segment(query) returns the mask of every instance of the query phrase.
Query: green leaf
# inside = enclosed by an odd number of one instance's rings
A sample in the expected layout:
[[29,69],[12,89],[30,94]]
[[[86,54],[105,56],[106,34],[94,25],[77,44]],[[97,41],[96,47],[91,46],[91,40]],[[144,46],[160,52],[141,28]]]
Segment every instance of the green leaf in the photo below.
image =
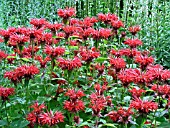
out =
[[7,125],[7,121],[5,120],[0,120],[0,125],[1,127]]
[[114,124],[108,123],[104,124],[103,123],[102,127],[105,126],[112,127],[113,128],[117,128]]
[[100,57],[96,59],[95,58],[95,62],[102,63],[107,60],[108,60],[108,58]]
[[27,58],[21,58],[22,61],[27,62],[32,62]]

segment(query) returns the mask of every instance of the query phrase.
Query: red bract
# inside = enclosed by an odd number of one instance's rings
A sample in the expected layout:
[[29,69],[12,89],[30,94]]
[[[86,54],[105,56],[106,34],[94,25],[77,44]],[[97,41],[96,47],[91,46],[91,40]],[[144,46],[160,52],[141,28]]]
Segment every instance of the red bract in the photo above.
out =
[[103,95],[104,91],[108,90],[107,89],[107,85],[105,84],[102,86],[99,85],[101,84],[95,84],[94,87],[96,91],[96,94],[101,95]]
[[79,21],[79,26],[83,28],[84,29],[91,27],[95,24],[94,23],[98,22],[98,20],[96,18],[92,17],[93,18],[87,17],[82,20],[84,21]]
[[74,89],[68,89],[68,90],[65,94],[65,96],[69,96],[70,99],[75,100],[73,99],[78,99],[86,95],[84,93],[82,90],[75,91]]
[[30,20],[30,24],[32,24],[35,28],[39,29],[47,24],[47,23],[46,19],[41,18],[39,19],[32,19]]
[[7,56],[7,54],[3,51],[0,50],[0,62],[3,58],[4,60]]
[[153,57],[149,56],[151,57],[145,56],[140,55],[138,56],[137,56],[134,58],[135,62],[140,64],[142,70],[144,70],[148,65],[153,63],[154,61]]
[[131,120],[131,116],[133,113],[129,107],[127,110],[122,108],[121,106],[117,111],[112,111],[107,114],[108,117],[114,122],[122,123],[126,124]]
[[147,92],[146,91],[142,89],[131,88],[133,89],[129,90],[128,90],[132,95],[134,97],[140,97],[142,94],[143,93]]
[[143,101],[139,98],[137,98],[133,100],[130,105],[130,108],[133,108],[139,111],[139,113],[143,113],[146,114],[150,112],[151,111],[157,110],[158,108],[158,104],[154,102],[150,101]]
[[100,38],[106,39],[111,36],[111,29],[103,28],[102,27],[99,31],[99,34]]
[[80,48],[80,56],[81,56],[83,61],[90,62],[92,62],[92,60],[99,57],[100,56],[100,52],[98,52],[95,50],[93,50],[93,48],[90,50],[85,49],[87,48]]
[[23,78],[29,79],[33,77],[34,75],[39,73],[39,69],[35,66],[34,65],[26,66],[28,65],[25,65],[21,66],[13,70],[14,71],[5,72],[4,77],[9,79],[10,80],[14,83],[20,82]]
[[44,50],[44,52],[48,55],[52,57],[57,57],[63,55],[65,52],[65,48],[60,47],[56,47],[46,46]]
[[123,85],[124,86],[126,87],[130,84],[128,83],[134,82],[135,78],[134,73],[135,75],[136,70],[135,72],[136,69],[130,69],[132,68],[129,69],[121,70],[118,75],[118,77],[122,83]]
[[36,113],[37,114],[41,113],[44,108],[45,108],[47,107],[43,104],[39,104],[38,102],[35,102],[34,104],[29,107],[34,109],[33,110],[32,112]]
[[112,27],[116,30],[120,28],[120,27],[124,27],[124,25],[122,21],[120,20],[115,20],[111,21],[111,23]]
[[128,28],[129,32],[133,35],[137,35],[135,34],[141,30],[140,26],[133,26]]
[[114,68],[115,68],[117,72],[121,70],[119,69],[122,69],[126,67],[126,63],[123,58],[110,58],[110,63],[113,67]]
[[30,122],[29,126],[30,128],[34,128],[35,123],[38,123],[38,115],[37,115],[33,112],[29,113],[28,112],[28,116],[27,114],[26,119]]
[[105,14],[100,13],[96,16],[98,16],[98,20],[103,22],[107,24],[111,22],[111,21],[118,20],[118,17],[114,14],[109,14],[111,13]]
[[82,65],[81,61],[78,57],[74,57],[74,59],[72,60],[66,60],[62,58],[59,58],[58,61],[59,64],[57,65],[63,70],[73,70],[75,68],[80,68]]
[[9,99],[8,97],[11,95],[13,95],[15,93],[15,89],[13,88],[9,88],[1,87],[0,85],[0,96],[3,101],[5,101]]
[[71,112],[75,112],[75,113],[81,110],[84,110],[85,108],[84,104],[82,100],[77,100],[75,101],[65,101],[64,104],[64,109],[65,109]]
[[99,95],[96,93],[92,93],[90,96],[90,103],[89,107],[92,108],[94,116],[95,115],[96,116],[100,116],[100,114],[101,110],[102,110],[107,106],[107,102],[104,96],[103,95]]
[[45,112],[39,115],[39,123],[42,125],[47,125],[52,126],[57,124],[61,122],[64,122],[64,117],[62,113],[57,111],[54,113],[50,110],[50,112],[46,112],[45,114]]
[[45,68],[45,65],[46,67],[47,62],[51,60],[49,57],[44,58],[44,60],[41,56],[37,56],[36,55],[35,60],[38,60],[40,62],[41,68]]
[[65,19],[68,19],[69,17],[76,16],[75,12],[76,12],[74,8],[65,8],[67,9],[62,10],[64,9],[58,9],[57,12],[58,16]]
[[63,24],[59,23],[50,24],[52,23],[47,23],[46,26],[46,28],[50,29],[52,32],[56,32],[58,30],[62,28]]
[[169,96],[170,96],[170,85],[158,85],[154,84],[156,85],[152,85],[151,89],[155,91],[157,93],[159,94],[157,95],[160,95],[164,97]]
[[123,43],[128,45],[132,48],[137,48],[135,47],[139,46],[143,44],[141,40],[137,39],[128,39]]
[[12,35],[11,35],[9,40],[8,45],[11,46],[24,45],[24,43],[29,41],[29,37],[24,35],[20,35],[14,34]]
[[0,30],[0,34],[4,39],[5,42],[7,42],[10,36],[11,35],[15,33],[16,32],[16,28],[12,27],[8,28],[7,30],[1,29]]

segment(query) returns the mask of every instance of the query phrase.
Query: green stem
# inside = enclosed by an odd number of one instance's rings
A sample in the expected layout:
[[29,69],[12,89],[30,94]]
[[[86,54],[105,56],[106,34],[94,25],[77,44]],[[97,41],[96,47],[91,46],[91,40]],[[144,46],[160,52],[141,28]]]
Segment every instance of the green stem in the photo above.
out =
[[9,120],[7,111],[6,102],[5,100],[5,111],[7,119],[7,122],[9,126]]

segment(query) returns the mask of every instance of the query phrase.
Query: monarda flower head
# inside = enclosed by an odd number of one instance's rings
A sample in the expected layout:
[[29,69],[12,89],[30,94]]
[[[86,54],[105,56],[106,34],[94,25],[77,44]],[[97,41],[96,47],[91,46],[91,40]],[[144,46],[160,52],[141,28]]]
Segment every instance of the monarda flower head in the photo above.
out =
[[35,60],[38,60],[40,62],[41,68],[45,68],[48,61],[52,60],[51,59],[50,57],[47,57],[43,59],[41,56],[37,56],[36,55]]
[[53,126],[61,122],[64,122],[64,117],[62,113],[57,111],[54,113],[50,110],[51,111],[44,112],[40,114],[38,120],[39,124],[44,125]]
[[131,116],[134,114],[131,110],[131,108],[128,108],[127,110],[121,107],[116,111],[112,111],[107,114],[108,117],[114,122],[122,123],[126,124],[131,120]]
[[39,29],[47,24],[47,23],[46,19],[41,18],[39,19],[31,19],[30,24],[32,24],[35,28]]
[[154,102],[150,101],[144,101],[139,98],[135,98],[130,104],[130,108],[132,108],[136,109],[139,113],[144,114],[146,114],[150,112],[158,109],[158,104]]
[[8,96],[9,98],[9,96],[14,94],[15,93],[15,89],[13,88],[8,88],[0,86],[0,96],[3,101],[9,100]]
[[140,26],[132,26],[128,28],[129,31],[132,35],[136,35],[138,31],[139,32],[141,30]]
[[125,68],[126,67],[126,63],[123,58],[110,58],[110,63],[112,67],[113,65],[113,69],[114,67],[118,73],[120,70]]
[[35,75],[39,73],[39,69],[35,66],[33,65],[27,66],[28,65],[23,65],[18,67],[12,71],[9,71],[5,72],[4,77],[9,79],[10,80],[14,83],[16,84],[18,82],[22,82],[20,81],[24,78],[28,80],[30,79]]
[[52,47],[48,45],[48,46],[45,47],[44,51],[45,53],[53,58],[56,57],[63,55],[65,52],[65,48],[61,47]]
[[76,16],[76,10],[73,8],[68,8],[68,7],[65,9],[58,9],[57,12],[58,16],[64,19],[68,19],[69,17]]
[[152,84],[151,90],[154,90],[156,94],[157,92],[159,96],[168,97],[170,97],[170,85],[160,85],[154,84],[153,86]]
[[0,50],[0,62],[3,58],[4,60],[7,56],[7,54],[3,51]]
[[72,60],[68,60],[61,58],[58,59],[58,66],[63,70],[70,70],[70,71],[76,68],[80,68],[82,65],[81,61],[78,57],[74,57],[74,59]]
[[134,97],[140,97],[143,93],[147,92],[145,90],[141,89],[131,88],[133,89],[128,90],[132,95]]
[[128,45],[132,48],[137,48],[135,47],[139,46],[143,44],[141,40],[137,39],[128,39],[123,43]]
[[116,30],[122,27],[124,27],[124,25],[122,21],[120,20],[114,20],[110,22],[112,23],[111,24],[114,30],[115,29]]
[[106,14],[100,13],[96,16],[98,16],[98,20],[104,22],[106,24],[110,23],[111,21],[118,20],[118,17],[114,14],[109,14],[111,13]]

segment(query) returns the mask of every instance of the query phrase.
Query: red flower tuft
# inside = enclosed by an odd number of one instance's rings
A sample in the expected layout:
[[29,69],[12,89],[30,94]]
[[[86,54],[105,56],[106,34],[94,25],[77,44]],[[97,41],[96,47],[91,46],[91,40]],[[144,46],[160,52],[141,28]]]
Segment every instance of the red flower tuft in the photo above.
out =
[[129,32],[133,35],[137,35],[135,34],[141,30],[140,26],[133,26],[128,28]]
[[143,93],[147,92],[146,91],[142,89],[131,88],[133,89],[129,90],[128,90],[132,95],[134,97],[140,97],[142,94]]
[[10,88],[0,87],[0,96],[4,102],[5,101],[9,99],[8,98],[9,96],[14,94],[15,90],[14,88]]
[[128,45],[132,48],[137,48],[135,47],[139,46],[143,44],[141,40],[137,39],[128,39],[123,43]]
[[3,51],[0,50],[0,62],[3,58],[4,60],[7,56],[7,54]]
[[68,8],[67,6],[67,8],[63,10],[64,9],[58,9],[57,12],[58,16],[65,19],[69,19],[68,18],[76,15],[75,12],[76,12],[74,8]]
[[39,123],[42,125],[47,125],[52,126],[58,124],[56,123],[64,122],[64,117],[62,113],[57,111],[53,114],[53,113],[50,109],[50,112],[46,112],[45,114],[45,112],[39,115]]
[[46,19],[40,18],[42,19],[31,19],[30,24],[32,24],[35,28],[39,29],[45,25],[47,24],[47,23]]
[[130,108],[133,108],[139,111],[139,113],[145,113],[145,114],[150,112],[151,111],[157,110],[158,108],[158,104],[154,102],[150,101],[143,101],[139,98],[137,98],[133,100],[130,105]]
[[124,25],[122,21],[118,20],[115,20],[111,22],[112,27],[116,30],[120,28],[120,27],[124,27]]
[[118,72],[121,70],[119,69],[124,69],[126,67],[126,63],[123,58],[110,58],[110,63],[116,70]]
[[37,56],[36,55],[35,60],[38,60],[40,62],[41,68],[45,68],[45,65],[46,67],[47,62],[51,60],[49,57],[44,58],[44,60],[41,56]]

